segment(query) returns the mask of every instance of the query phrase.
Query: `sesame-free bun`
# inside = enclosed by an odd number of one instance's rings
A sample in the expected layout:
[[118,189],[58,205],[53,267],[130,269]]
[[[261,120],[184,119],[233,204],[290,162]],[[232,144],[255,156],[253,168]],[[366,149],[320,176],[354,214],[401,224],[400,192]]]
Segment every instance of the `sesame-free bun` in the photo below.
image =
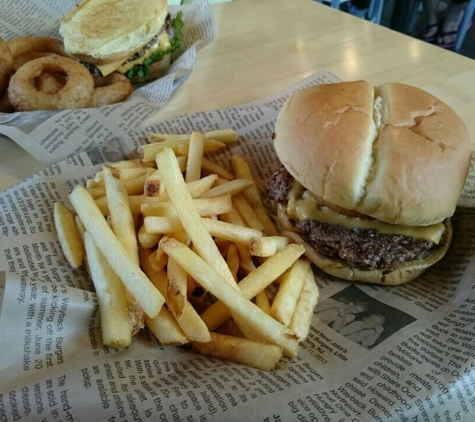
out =
[[429,93],[414,87],[397,83],[390,83],[374,88],[365,81],[319,85],[299,90],[287,100],[278,117],[275,129],[274,145],[280,160],[292,176],[315,195],[342,208],[359,212],[388,223],[412,226],[423,226],[441,222],[453,214],[469,169],[471,150],[469,133],[463,122],[451,108]]
[[144,46],[157,34],[164,24],[168,12],[166,0],[85,0],[66,14],[61,21],[60,32],[63,37],[66,51],[84,61],[98,65],[106,64],[129,57]]

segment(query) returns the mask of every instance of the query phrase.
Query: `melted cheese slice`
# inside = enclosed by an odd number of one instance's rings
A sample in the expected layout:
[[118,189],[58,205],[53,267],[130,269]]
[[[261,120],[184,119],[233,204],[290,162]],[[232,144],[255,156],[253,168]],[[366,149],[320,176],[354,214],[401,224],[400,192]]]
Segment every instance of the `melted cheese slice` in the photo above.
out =
[[306,220],[314,220],[326,223],[339,225],[346,228],[354,228],[376,230],[382,233],[392,235],[402,235],[425,240],[438,244],[445,229],[444,223],[440,223],[428,226],[422,226],[414,227],[403,225],[386,223],[375,219],[364,219],[345,216],[325,207],[319,208],[314,198],[300,185],[294,181],[294,186],[290,194],[290,198],[287,204],[287,214],[290,218],[301,221]]
[[104,65],[97,65],[103,76],[107,76],[115,71],[117,71],[122,74],[124,74],[134,66],[137,64],[140,64],[153,53],[158,50],[165,51],[169,50],[171,48],[171,44],[168,36],[166,32],[163,32],[158,38],[158,44],[148,49],[145,54],[141,57],[133,61],[123,64],[127,59],[114,62]]

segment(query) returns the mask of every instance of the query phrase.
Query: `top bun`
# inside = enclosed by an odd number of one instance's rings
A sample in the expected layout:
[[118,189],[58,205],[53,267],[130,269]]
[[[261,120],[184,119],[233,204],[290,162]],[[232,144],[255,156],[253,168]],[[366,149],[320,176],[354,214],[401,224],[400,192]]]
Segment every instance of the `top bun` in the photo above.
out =
[[430,94],[420,89],[399,83],[390,83],[374,88],[365,81],[319,85],[298,91],[286,101],[277,119],[274,143],[277,154],[285,167],[303,186],[317,196],[340,207],[359,212],[388,223],[415,226],[431,225],[442,221],[453,214],[462,190],[470,166],[471,148],[469,133],[463,122],[451,108]]
[[146,44],[157,34],[164,24],[168,12],[166,0],[85,0],[66,14],[61,21],[60,32],[63,37],[66,51],[85,61],[100,65],[109,63],[126,58],[142,48]]

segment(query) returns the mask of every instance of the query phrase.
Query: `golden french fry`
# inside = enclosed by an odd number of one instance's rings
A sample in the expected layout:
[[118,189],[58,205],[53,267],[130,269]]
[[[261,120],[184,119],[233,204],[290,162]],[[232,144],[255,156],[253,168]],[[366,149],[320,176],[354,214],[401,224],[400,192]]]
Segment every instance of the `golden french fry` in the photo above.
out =
[[[125,186],[129,195],[138,195],[143,193],[143,189],[145,180],[147,175],[142,175],[129,180],[125,180],[124,183]],[[97,199],[105,196],[106,194],[105,186],[103,184],[98,186],[92,187],[88,190],[91,195],[94,199]]]
[[247,226],[260,231],[264,233],[264,225],[258,217],[253,209],[246,200],[242,194],[238,194],[233,196],[233,204],[238,211],[242,217],[244,221]]
[[152,319],[147,317],[145,319],[145,323],[150,330],[160,342],[163,345],[168,345],[177,346],[189,343],[188,339],[178,324],[175,319],[165,307],[162,308],[158,316]]
[[258,217],[264,226],[266,235],[273,236],[279,235],[279,233],[265,208],[263,204],[253,176],[249,166],[245,159],[241,156],[237,155],[233,155],[232,160],[232,164],[234,172],[237,178],[245,178],[252,181],[252,186],[242,193],[243,195]]
[[271,315],[286,326],[289,326],[293,315],[294,314],[296,305],[309,272],[311,272],[310,263],[307,259],[298,259],[280,278],[280,282],[279,289],[275,297],[271,307]]
[[[217,140],[221,142],[226,143],[236,142],[238,138],[237,133],[232,129],[221,129],[209,131],[204,133],[205,138]],[[148,135],[148,142],[161,142],[171,140],[189,140],[191,135],[189,134],[179,134],[157,133],[152,133]]]
[[84,248],[81,236],[78,231],[73,213],[64,205],[58,202],[55,202],[54,207],[54,212],[53,217],[62,251],[66,259],[72,268],[77,268],[83,263],[84,253]]
[[[213,219],[200,217],[199,222],[206,231],[207,235],[249,246],[251,239],[263,235],[259,231],[247,227],[239,226]],[[161,217],[151,216],[144,218],[144,222],[145,230],[149,233],[164,234],[168,234],[183,230],[183,226],[182,223],[178,217]],[[216,246],[214,242],[212,243]]]
[[142,225],[139,230],[137,234],[138,241],[141,247],[146,249],[151,248],[158,244],[159,240],[160,240],[161,236],[160,234],[150,233],[147,232],[144,225]]
[[306,280],[299,298],[289,327],[296,333],[299,338],[299,341],[303,341],[307,338],[310,328],[314,310],[319,298],[319,290],[312,271],[310,271],[307,276]]
[[204,355],[226,360],[246,365],[263,370],[272,370],[282,355],[282,348],[278,346],[252,341],[244,338],[230,336],[216,333],[211,333],[212,341],[205,343],[199,343],[193,342],[193,348]]
[[203,157],[204,147],[204,132],[193,131],[191,135],[189,145],[185,178],[186,183],[192,182],[200,179],[201,175],[201,166]]
[[226,256],[226,261],[236,282],[237,282],[238,278],[237,274],[239,269],[240,264],[240,260],[236,246],[234,243],[230,243],[227,249]]
[[229,310],[239,318],[251,325],[267,342],[281,346],[289,356],[296,356],[298,349],[297,336],[289,329],[265,313],[245,297],[241,292],[237,290],[228,282],[212,267],[187,247],[174,239],[170,238],[161,242],[161,246],[169,257],[173,257],[196,281],[227,306]]
[[151,174],[147,174],[147,176],[144,183],[144,194],[147,196],[156,196],[160,193],[160,189],[161,183],[158,171],[154,170]]
[[263,236],[251,240],[249,250],[251,255],[261,257],[266,257],[271,256],[283,249],[290,243],[289,238],[285,236]]
[[209,198],[219,196],[225,194],[235,195],[245,190],[253,184],[248,179],[233,179],[235,180],[228,181],[218,186],[212,188],[201,196],[203,198]]
[[86,231],[85,236],[85,245],[89,267],[99,303],[99,308],[101,317],[102,335],[104,344],[110,347],[125,348],[131,343],[131,323],[129,319],[126,292],[125,288],[118,276],[117,276],[94,243],[90,233]]
[[131,160],[125,160],[117,162],[109,163],[108,165],[115,168],[120,169],[140,168],[141,167],[155,167],[154,163],[145,163],[140,159],[133,159]]
[[[187,140],[172,140],[160,142],[144,145],[138,148],[138,153],[142,156],[142,160],[145,162],[155,161],[156,155],[168,148],[173,149],[175,152],[178,148],[183,147],[189,148],[189,139]],[[209,153],[217,151],[226,147],[226,144],[213,139],[205,139],[204,144],[203,153]]]
[[167,292],[167,297],[166,302],[168,307],[177,320],[178,320],[182,317],[185,304],[187,300],[187,273],[173,258],[169,258],[167,268],[168,283]]
[[[210,198],[198,198],[193,200],[194,203],[201,217],[207,217],[230,212],[232,209],[231,195],[227,194]],[[143,217],[153,216],[172,217],[177,215],[174,206],[168,202],[158,202],[156,203],[149,203],[142,205],[141,210]]]
[[269,300],[266,294],[265,290],[264,290],[260,292],[255,296],[255,302],[257,306],[263,310],[266,314],[271,315],[271,306],[269,302]]
[[117,239],[122,245],[128,254],[138,266],[139,263],[137,247],[137,240],[134,222],[130,208],[127,189],[123,181],[114,176],[110,167],[104,166],[103,169],[105,188],[112,228]]
[[[148,259],[148,263],[152,269],[158,272],[165,268],[168,262],[168,257],[160,247],[153,252],[149,255]],[[144,263],[142,261],[142,267],[144,267]]]
[[[118,168],[120,175],[120,180],[128,180],[133,179],[140,176],[146,175],[150,167],[133,167],[131,168]],[[100,184],[104,184],[104,177],[102,169],[95,174],[94,181]],[[116,168],[114,165],[109,165],[109,167]]]
[[221,129],[205,132],[205,138],[209,138],[218,140],[219,141],[227,144],[228,143],[236,142],[238,140],[238,136],[237,133],[232,129],[229,128],[225,129]]
[[189,192],[178,166],[175,155],[172,149],[168,148],[156,156],[157,167],[159,170],[162,181],[165,185],[172,204],[174,205],[182,225],[194,246],[199,252],[201,257],[212,266],[231,284],[235,285],[233,276],[220,253],[208,230],[206,228],[197,210],[194,206],[192,197]]
[[[196,181],[185,184],[192,198],[198,198],[211,188],[218,176],[214,174],[202,178]],[[170,200],[169,196],[167,191],[162,193],[156,198],[160,201],[166,201]]]
[[75,222],[78,232],[83,244],[84,238],[84,234],[86,231],[86,230],[82,222],[78,216],[76,214],[75,217]]
[[[238,286],[244,296],[249,299],[254,298],[258,293],[262,291],[285,272],[304,252],[304,248],[296,244],[289,244],[286,248],[275,255],[269,258],[242,280],[239,282]],[[231,316],[224,303],[216,302],[204,312],[201,316],[203,320],[210,330],[214,330]]]
[[[177,321],[180,327],[190,341],[205,342],[210,341],[211,337],[208,329],[201,318],[191,304],[187,300],[186,302],[180,320]],[[155,271],[149,261],[149,250],[139,249],[139,255],[142,267],[154,285],[161,291],[164,296],[166,296],[168,281],[166,271]]]
[[[116,177],[120,176],[120,170],[103,165],[104,184],[106,191],[106,195],[109,211],[110,209],[109,222],[116,238],[136,265],[138,268],[139,264],[137,238],[135,230],[135,223],[130,208],[127,190],[123,181]],[[128,290],[126,293],[129,313],[129,317],[132,323],[132,334],[138,332],[144,326],[144,313],[134,296]]]
[[92,197],[83,186],[77,185],[70,194],[70,200],[86,229],[91,235],[95,243],[109,264],[120,278],[128,290],[134,297],[149,317],[153,318],[158,314],[165,300],[161,293],[154,286],[140,268],[127,253],[110,228],[95,203]]
[[220,177],[227,180],[233,180],[235,175],[222,167],[218,164],[215,163],[204,157],[203,156],[202,163],[202,169],[203,173],[210,174],[215,174]]

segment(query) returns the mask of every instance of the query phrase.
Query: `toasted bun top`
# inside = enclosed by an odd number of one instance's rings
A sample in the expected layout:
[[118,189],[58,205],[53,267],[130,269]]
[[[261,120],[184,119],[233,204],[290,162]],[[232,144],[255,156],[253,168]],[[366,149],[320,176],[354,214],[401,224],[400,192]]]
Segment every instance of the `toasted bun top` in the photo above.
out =
[[274,144],[280,160],[293,177],[314,194],[338,206],[365,214],[389,223],[413,226],[428,225],[442,221],[453,214],[469,170],[471,146],[468,130],[456,113],[444,103],[421,89],[397,83],[385,84],[374,89],[365,81],[312,86],[298,91],[286,101],[277,119]]
[[64,39],[64,44],[67,52],[87,61],[103,64],[126,58],[149,42],[159,31],[163,25],[168,12],[166,0],[85,0],[66,14],[61,21],[60,32]]

